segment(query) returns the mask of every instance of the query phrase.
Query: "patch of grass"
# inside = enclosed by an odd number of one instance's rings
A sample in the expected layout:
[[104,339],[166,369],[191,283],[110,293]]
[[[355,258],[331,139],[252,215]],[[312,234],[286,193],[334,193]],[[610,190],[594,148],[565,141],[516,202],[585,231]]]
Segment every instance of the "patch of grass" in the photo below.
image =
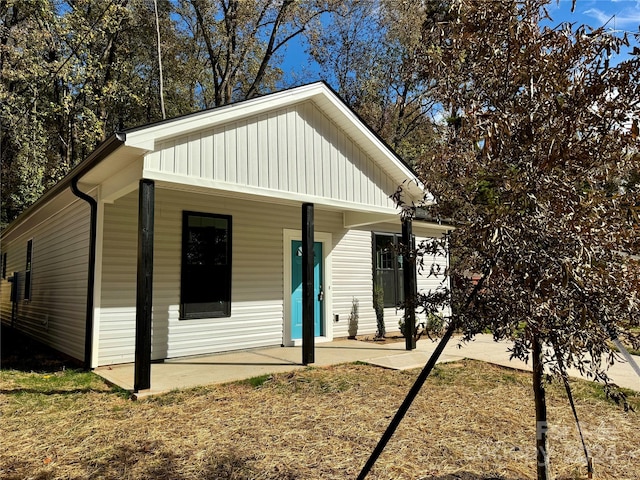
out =
[[430,374],[430,378],[435,382],[440,385],[444,385],[451,384],[456,378],[456,370],[452,370],[448,368],[438,365],[436,365],[433,369]]
[[503,383],[512,384],[520,384],[522,380],[522,377],[513,372],[505,372],[501,375],[500,379]]
[[[615,393],[620,393],[624,396],[630,408],[640,413],[640,393],[629,389],[621,388],[613,390],[614,396],[608,395],[603,384],[574,379],[570,379],[570,384],[573,396],[575,401],[586,402],[603,402],[613,404],[620,404],[621,402],[616,400]],[[564,384],[559,380],[553,381],[555,389],[559,395],[565,392]]]
[[0,375],[0,385],[3,393],[12,394],[26,393],[50,395],[57,394],[84,393],[93,391],[100,392],[106,392],[122,390],[118,388],[113,389],[107,385],[102,378],[90,372],[81,370],[65,369],[60,371],[51,373],[29,373],[15,370],[3,371]]
[[258,376],[249,378],[240,382],[242,384],[248,385],[254,388],[259,388],[272,379],[272,375],[268,374]]
[[318,395],[342,393],[348,391],[354,387],[353,379],[347,374],[343,373],[343,369],[359,368],[354,364],[346,364],[323,368],[307,368],[294,372],[271,375],[269,381],[260,386],[266,387],[273,391],[283,395],[299,394],[304,395]]
[[197,396],[204,396],[210,393],[212,387],[204,386],[199,386],[186,389],[175,389],[162,395],[154,395],[140,400],[141,403],[146,403],[161,406],[169,406],[178,405],[182,403],[187,402],[191,399]]

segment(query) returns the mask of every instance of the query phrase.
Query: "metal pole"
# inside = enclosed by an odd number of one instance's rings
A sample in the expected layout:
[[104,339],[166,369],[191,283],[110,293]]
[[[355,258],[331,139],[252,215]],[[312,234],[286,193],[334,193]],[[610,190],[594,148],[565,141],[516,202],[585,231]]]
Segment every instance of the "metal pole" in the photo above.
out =
[[155,188],[153,180],[141,179],[139,187],[138,250],[137,277],[136,323],[135,361],[134,378],[134,388],[136,392],[151,388],[151,342],[152,320],[152,291],[153,269],[154,218]]
[[314,204],[305,202],[302,206],[302,316],[302,362],[304,366],[315,362],[314,327],[314,215]]
[[[427,378],[457,327],[458,322],[454,316],[440,342],[416,380],[410,391],[398,410],[387,429],[357,478],[359,480],[363,480],[369,472],[382,452],[422,387]],[[485,281],[490,274],[492,265],[486,268],[484,273],[468,297],[461,311],[466,311],[469,307],[478,293],[482,288]]]
[[363,480],[371,469],[389,441],[417,395],[422,387],[456,328],[453,320],[450,324],[443,337],[423,369],[386,430],[357,478]]
[[405,310],[404,308],[405,336],[406,350],[412,350],[416,348],[415,333],[415,307],[417,292],[416,277],[415,254],[413,250],[412,227],[412,221],[409,217],[402,221],[402,241],[404,245],[403,258],[404,300]]

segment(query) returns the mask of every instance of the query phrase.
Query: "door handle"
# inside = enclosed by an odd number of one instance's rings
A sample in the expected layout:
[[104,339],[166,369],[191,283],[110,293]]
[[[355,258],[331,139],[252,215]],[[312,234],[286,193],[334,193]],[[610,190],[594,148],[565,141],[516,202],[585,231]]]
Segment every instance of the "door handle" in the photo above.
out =
[[321,284],[320,287],[320,288],[317,299],[319,300],[317,301],[323,301],[324,297],[324,292]]

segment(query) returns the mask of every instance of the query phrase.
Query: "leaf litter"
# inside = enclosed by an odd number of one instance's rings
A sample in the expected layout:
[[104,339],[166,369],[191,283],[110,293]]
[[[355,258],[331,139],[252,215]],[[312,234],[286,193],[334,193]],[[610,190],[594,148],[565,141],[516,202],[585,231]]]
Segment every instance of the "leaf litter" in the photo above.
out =
[[[0,478],[11,480],[27,478],[212,479],[353,479],[359,473],[415,379],[419,371],[392,371],[366,365],[348,364],[325,368],[314,368],[262,378],[258,383],[242,382],[178,391],[134,403],[99,383],[88,390],[50,393],[21,391],[19,384],[4,372],[0,382],[0,409],[3,447],[0,451]],[[535,420],[529,374],[470,360],[437,366],[368,477],[372,479],[535,479]],[[637,441],[638,415],[591,394],[579,381],[572,382],[581,394],[577,406],[586,439],[596,466],[596,479],[640,479],[640,446]],[[586,478],[585,462],[570,408],[560,385],[551,384],[548,389],[551,465],[556,478]],[[631,393],[630,401],[640,404],[640,395]]]

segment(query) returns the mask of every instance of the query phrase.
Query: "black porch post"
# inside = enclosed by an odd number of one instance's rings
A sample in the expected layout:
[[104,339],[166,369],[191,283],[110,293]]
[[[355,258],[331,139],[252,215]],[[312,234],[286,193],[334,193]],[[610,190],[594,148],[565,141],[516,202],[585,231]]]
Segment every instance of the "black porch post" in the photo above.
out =
[[412,225],[412,220],[409,218],[403,220],[402,225],[402,242],[404,246],[403,257],[404,298],[405,308],[404,316],[405,324],[405,334],[406,350],[411,350],[416,348],[415,335],[415,313],[417,292],[415,254],[413,250]]
[[134,389],[136,392],[151,388],[151,338],[152,316],[152,288],[153,266],[154,220],[155,188],[153,180],[141,179],[139,187],[138,247],[137,274],[136,323]]
[[314,329],[314,204],[305,202],[302,206],[302,358],[303,365],[307,365],[315,362]]

